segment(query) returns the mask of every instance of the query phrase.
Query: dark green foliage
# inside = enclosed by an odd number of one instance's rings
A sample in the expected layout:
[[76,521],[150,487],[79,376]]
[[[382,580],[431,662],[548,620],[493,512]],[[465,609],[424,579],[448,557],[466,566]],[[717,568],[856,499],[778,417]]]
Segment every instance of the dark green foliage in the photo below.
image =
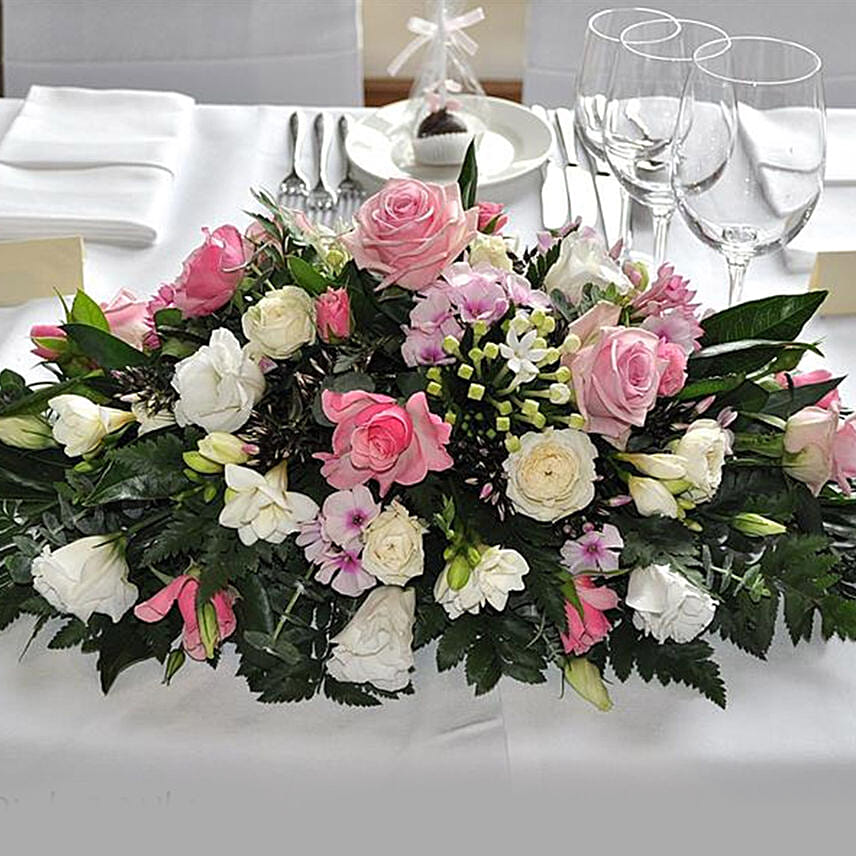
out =
[[476,203],[476,198],[478,179],[475,145],[475,140],[472,140],[468,145],[457,181],[460,189],[463,208],[466,209],[472,208]]
[[88,637],[89,633],[88,626],[76,618],[71,618],[63,627],[59,629],[48,644],[48,647],[52,649],[62,649],[74,647],[80,644]]

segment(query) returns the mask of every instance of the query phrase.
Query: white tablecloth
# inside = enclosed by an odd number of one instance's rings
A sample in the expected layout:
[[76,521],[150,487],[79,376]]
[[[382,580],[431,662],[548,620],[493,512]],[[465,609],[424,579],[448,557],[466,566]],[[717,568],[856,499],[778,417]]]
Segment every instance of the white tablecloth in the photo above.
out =
[[[416,696],[369,711],[343,710],[322,699],[293,707],[256,704],[235,674],[236,660],[228,646],[217,671],[191,662],[167,689],[160,686],[161,667],[149,662],[123,673],[108,698],[101,697],[92,659],[77,652],[52,652],[37,641],[18,663],[30,626],[21,622],[0,636],[0,824],[23,807],[72,804],[84,794],[99,802],[128,799],[151,808],[192,804],[213,795],[238,800],[244,786],[269,797],[298,786],[304,773],[317,777],[320,788],[364,782],[369,770],[386,782],[379,792],[370,791],[373,806],[392,797],[394,782],[456,771],[439,800],[455,798],[455,817],[475,832],[496,829],[496,822],[467,817],[486,785],[539,784],[538,794],[581,807],[587,801],[611,818],[619,804],[623,817],[641,796],[673,802],[689,787],[708,786],[712,794],[751,794],[754,800],[777,784],[783,796],[804,800],[824,786],[841,796],[856,789],[856,646],[816,642],[795,649],[780,638],[765,665],[724,644],[717,647],[730,694],[726,714],[685,688],[649,686],[637,679],[611,687],[615,710],[601,715],[568,691],[561,698],[558,674],[540,688],[525,687],[507,680],[484,698],[473,699],[460,670],[438,676],[429,650],[417,654]],[[190,158],[178,175],[175,198],[179,201],[162,241],[150,248],[132,250],[93,244],[86,248],[86,283],[92,296],[104,300],[121,286],[149,293],[178,273],[183,256],[200,241],[200,227],[247,223],[241,209],[252,207],[249,186],[275,187],[283,171],[286,108],[199,106],[196,110]],[[721,305],[726,291],[724,262],[675,223],[671,254],[711,306]],[[55,320],[58,308],[52,299],[0,310],[0,364],[26,371],[34,364],[25,339],[31,323]],[[851,318],[817,320],[807,335],[822,339],[833,371],[850,371],[856,350]],[[509,203],[514,225],[527,240],[540,225],[536,175],[488,195]],[[747,297],[803,288],[808,274],[788,272],[779,256],[754,261],[747,280]],[[0,100],[0,135],[21,102]],[[856,381],[844,383],[844,400],[856,401]],[[358,786],[351,797],[369,798]],[[480,790],[467,786],[477,776]]]

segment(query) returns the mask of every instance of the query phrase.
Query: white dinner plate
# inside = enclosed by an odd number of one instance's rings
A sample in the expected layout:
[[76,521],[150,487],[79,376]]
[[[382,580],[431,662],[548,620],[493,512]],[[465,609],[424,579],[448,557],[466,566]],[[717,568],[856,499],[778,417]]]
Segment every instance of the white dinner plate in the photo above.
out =
[[[551,132],[549,126],[525,107],[503,99],[486,97],[488,108],[486,121],[468,111],[466,97],[462,96],[461,118],[476,132],[479,185],[483,187],[507,182],[539,167],[547,157],[551,143]],[[364,173],[382,181],[397,177],[411,177],[443,184],[455,182],[460,166],[431,166],[415,162],[408,126],[412,117],[406,100],[384,106],[368,114],[353,125],[346,140],[346,151],[351,163]]]

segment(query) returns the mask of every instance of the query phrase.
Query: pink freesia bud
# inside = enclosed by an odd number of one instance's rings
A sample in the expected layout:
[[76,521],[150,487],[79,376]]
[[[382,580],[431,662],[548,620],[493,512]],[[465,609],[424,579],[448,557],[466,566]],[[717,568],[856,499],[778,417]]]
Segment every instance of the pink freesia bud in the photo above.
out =
[[721,410],[717,416],[716,421],[722,428],[726,428],[732,424],[738,417],[738,413],[731,407],[726,407]]
[[607,500],[606,503],[609,507],[620,507],[631,503],[633,500],[630,495],[618,495]]
[[35,347],[31,352],[45,360],[55,360],[61,356],[67,345],[66,332],[56,325],[33,325],[30,331],[30,337]]
[[351,330],[351,322],[349,297],[345,288],[329,289],[316,299],[316,322],[319,335],[323,341],[328,343],[333,341],[346,339],[349,335]]
[[250,443],[242,443],[241,449],[244,453],[252,457],[258,454],[260,450],[258,445]]
[[483,232],[493,221],[494,223],[490,234],[499,234],[508,222],[508,215],[504,213],[504,206],[500,203],[481,201],[477,202],[478,210],[478,231]]
[[493,492],[493,485],[487,482],[481,489],[479,495],[479,499],[484,500],[491,496]]
[[694,410],[695,413],[700,415],[707,411],[714,402],[716,397],[715,395],[711,395],[702,399],[695,405]]

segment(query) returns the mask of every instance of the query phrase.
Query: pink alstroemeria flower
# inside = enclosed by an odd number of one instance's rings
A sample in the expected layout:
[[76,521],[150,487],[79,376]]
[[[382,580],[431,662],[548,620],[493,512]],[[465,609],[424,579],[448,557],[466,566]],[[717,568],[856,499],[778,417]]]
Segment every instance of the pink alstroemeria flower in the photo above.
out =
[[606,587],[596,587],[588,576],[574,577],[574,585],[582,606],[583,617],[572,603],[566,602],[565,609],[568,625],[568,631],[560,635],[566,653],[578,655],[584,654],[594,645],[606,637],[612,625],[604,612],[617,606],[618,598],[615,592]]
[[[196,578],[187,573],[176,578],[150,599],[137,605],[133,612],[138,619],[147,623],[156,623],[166,616],[176,601],[184,622],[183,637],[183,646],[188,656],[196,660],[206,660],[206,652],[202,641],[197,617],[196,600],[199,583]],[[236,630],[236,620],[233,608],[234,596],[230,591],[224,589],[214,595],[211,599],[217,618],[220,643],[228,637]]]

